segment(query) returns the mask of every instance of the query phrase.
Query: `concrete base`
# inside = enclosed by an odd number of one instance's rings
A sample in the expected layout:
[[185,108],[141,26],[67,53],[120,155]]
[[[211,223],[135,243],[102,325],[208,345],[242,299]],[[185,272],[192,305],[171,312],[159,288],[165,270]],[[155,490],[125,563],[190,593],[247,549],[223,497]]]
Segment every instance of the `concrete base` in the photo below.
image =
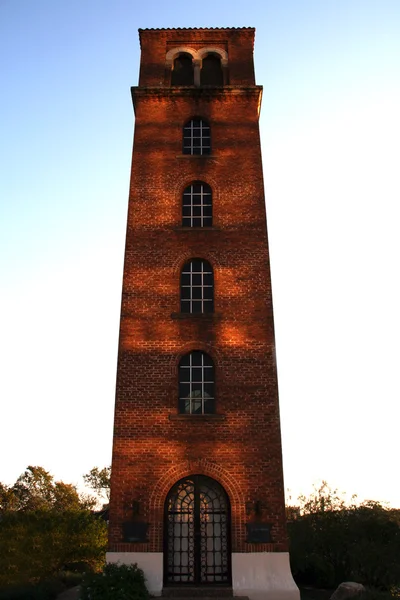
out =
[[233,592],[235,596],[247,596],[252,600],[300,600],[300,593],[293,579],[290,568],[289,553],[266,553],[232,553],[232,582]]
[[131,564],[137,563],[137,564],[144,572],[147,588],[150,594],[154,596],[160,596],[163,588],[163,553],[141,552],[108,552],[106,555],[106,562],[110,563]]
[[[300,594],[290,572],[289,553],[232,553],[232,586],[234,596],[247,596],[252,600],[300,600]],[[163,586],[163,553],[139,552],[109,552],[106,556],[106,561],[112,563],[131,564],[136,563],[144,571],[147,588],[152,596],[161,596]]]

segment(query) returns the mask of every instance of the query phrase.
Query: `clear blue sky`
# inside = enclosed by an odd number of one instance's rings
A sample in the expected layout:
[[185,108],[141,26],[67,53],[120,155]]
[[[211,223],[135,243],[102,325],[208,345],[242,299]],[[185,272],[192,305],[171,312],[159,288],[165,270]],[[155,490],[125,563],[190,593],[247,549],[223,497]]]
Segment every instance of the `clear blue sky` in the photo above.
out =
[[261,127],[274,294],[285,476],[285,485],[295,496],[322,478],[350,494],[387,501],[400,508],[400,490],[398,486],[400,394],[399,371],[400,307],[399,275],[400,5],[399,0],[266,0],[201,4],[110,0],[0,0],[0,168],[0,366],[1,427],[0,446],[0,481],[12,483],[28,464],[42,465],[63,480],[81,484],[81,474],[110,462],[123,255],[134,119],[129,88],[137,83],[140,52],[137,29],[149,27],[256,26],[255,58],[257,83],[264,85]]

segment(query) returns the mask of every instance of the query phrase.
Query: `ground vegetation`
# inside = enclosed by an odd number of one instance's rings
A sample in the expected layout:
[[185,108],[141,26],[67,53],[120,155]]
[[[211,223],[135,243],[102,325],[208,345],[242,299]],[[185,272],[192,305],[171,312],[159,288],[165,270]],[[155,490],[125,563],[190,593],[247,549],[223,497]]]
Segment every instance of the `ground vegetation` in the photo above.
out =
[[308,498],[301,496],[295,504],[288,503],[287,511],[291,566],[295,581],[301,585],[311,585],[318,588],[334,588],[343,581],[355,581],[363,584],[371,589],[386,591],[396,594],[400,589],[400,511],[389,507],[377,501],[366,501],[359,503],[354,495],[348,502],[345,496],[330,488],[324,481]]
[[68,585],[72,585],[81,579],[83,572],[94,572],[101,569],[104,565],[107,534],[107,525],[93,510],[97,500],[85,494],[80,494],[74,485],[54,480],[53,476],[42,467],[29,466],[11,487],[0,483],[0,600],[39,599],[50,600]]

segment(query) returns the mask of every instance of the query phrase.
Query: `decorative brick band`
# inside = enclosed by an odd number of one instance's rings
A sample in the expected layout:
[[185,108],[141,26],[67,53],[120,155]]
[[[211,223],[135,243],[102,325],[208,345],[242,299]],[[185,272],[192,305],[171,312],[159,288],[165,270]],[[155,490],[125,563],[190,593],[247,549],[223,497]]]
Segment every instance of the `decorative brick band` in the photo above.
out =
[[190,54],[194,60],[200,61],[206,56],[211,53],[213,54],[217,54],[220,56],[222,64],[226,64],[228,60],[228,56],[227,52],[223,49],[215,46],[205,47],[197,50],[188,46],[179,46],[168,51],[166,55],[167,64],[171,64],[173,61],[179,54],[184,53]]
[[186,461],[175,466],[168,470],[164,474],[155,484],[149,496],[149,506],[150,512],[159,510],[164,508],[165,499],[170,489],[176,482],[185,477],[196,474],[206,475],[218,481],[224,488],[227,493],[231,503],[232,513],[241,510],[245,516],[245,500],[242,491],[237,483],[221,465],[204,458],[191,458]]

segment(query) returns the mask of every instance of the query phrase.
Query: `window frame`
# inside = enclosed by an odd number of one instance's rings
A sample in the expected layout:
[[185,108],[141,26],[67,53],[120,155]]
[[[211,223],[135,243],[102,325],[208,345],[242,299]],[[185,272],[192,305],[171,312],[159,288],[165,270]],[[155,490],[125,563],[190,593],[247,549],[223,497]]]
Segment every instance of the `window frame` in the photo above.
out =
[[[211,356],[202,350],[198,350],[194,349],[182,356],[179,362],[178,369],[178,410],[179,414],[188,416],[195,415],[211,415],[215,414],[215,365]],[[184,393],[186,389],[189,393]],[[195,394],[200,391],[200,395]]]
[[[214,313],[214,271],[212,265],[208,260],[201,258],[190,258],[183,266],[180,273],[180,310],[181,314],[189,314],[194,315]],[[193,270],[195,262],[201,262],[201,267],[197,270]],[[200,306],[202,310],[196,310]],[[189,310],[184,309],[189,308]]]
[[[213,199],[212,188],[206,182],[200,181],[194,181],[186,186],[182,193],[182,227],[187,227],[195,229],[201,229],[213,226]],[[195,188],[200,187],[200,190]]]
[[201,117],[194,117],[185,123],[182,130],[182,152],[184,155],[197,156],[207,156],[211,155],[211,128],[208,122]]

